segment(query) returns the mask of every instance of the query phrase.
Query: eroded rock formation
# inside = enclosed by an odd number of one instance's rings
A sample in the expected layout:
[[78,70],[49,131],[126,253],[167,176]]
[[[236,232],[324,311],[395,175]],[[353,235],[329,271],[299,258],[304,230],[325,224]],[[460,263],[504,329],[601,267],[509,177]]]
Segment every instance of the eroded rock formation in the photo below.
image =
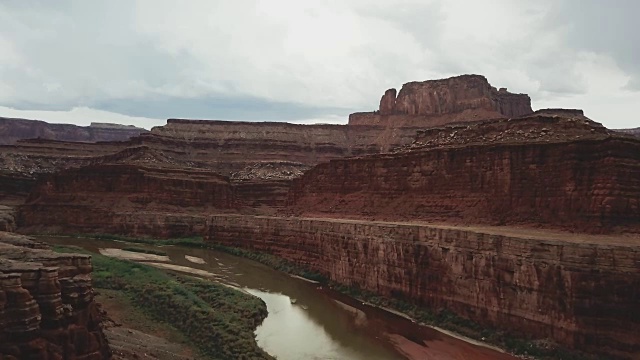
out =
[[525,337],[553,339],[561,344],[585,351],[636,359],[640,356],[640,299],[636,291],[640,286],[640,256],[638,239],[627,239],[548,233],[532,230],[507,230],[499,228],[453,227],[416,224],[319,219],[218,215],[208,219],[207,241],[274,254],[322,274],[339,283],[357,287],[387,296],[413,301],[433,309],[447,309],[479,323],[506,329]]
[[151,136],[142,137],[145,145],[152,146],[165,142],[161,147],[176,157],[186,157],[195,164],[213,169],[224,175],[230,176],[258,163],[279,165],[284,162],[290,167],[296,165],[304,170],[310,166],[335,158],[380,153],[411,142],[418,128],[408,127],[387,128],[378,126],[362,127],[352,127],[345,125],[302,125],[279,122],[248,122],[169,119],[166,126],[152,128]]
[[75,359],[98,360],[111,358],[111,354],[105,337],[100,326],[101,320],[100,312],[93,298],[93,291],[91,283],[91,257],[87,255],[73,254],[58,254],[46,249],[46,245],[34,242],[23,236],[0,232],[0,359],[35,359],[39,360],[60,359]]
[[588,120],[536,114],[534,117],[424,130],[408,150],[393,154],[334,160],[317,166],[295,181],[290,194],[290,203],[295,215],[367,218],[402,221],[412,219],[460,223],[509,224],[534,224],[566,228],[576,231],[608,232],[617,227],[638,231],[640,227],[640,142],[637,138],[620,136]]
[[356,113],[351,115],[349,119],[349,125],[366,125],[399,124],[418,126],[439,126],[454,122],[517,117],[533,113],[530,97],[525,94],[515,94],[508,92],[506,88],[497,89],[491,86],[485,77],[478,75],[464,75],[445,79],[405,83],[398,94],[395,88],[387,90],[381,99],[379,110],[373,113]]
[[147,130],[133,126],[128,126],[115,124],[99,123],[93,123],[89,126],[80,126],[68,124],[51,124],[43,121],[0,117],[0,145],[15,144],[18,140],[25,139],[33,139],[37,138],[55,140],[83,142],[112,141],[125,140],[143,133],[147,132]]
[[[287,201],[283,184],[320,162],[343,157],[379,153],[410,144],[418,129],[410,127],[390,128],[378,126],[363,126],[355,128],[345,125],[299,125],[283,123],[260,123],[183,120],[170,119],[166,126],[155,128],[149,133],[121,142],[77,143],[39,139],[18,141],[15,145],[0,146],[0,166],[7,173],[0,173],[0,205],[4,194],[18,194],[14,189],[21,188],[20,193],[28,193],[38,177],[66,169],[115,163],[124,164],[140,164],[144,166],[181,168],[186,170],[208,171],[229,177],[233,183],[255,194],[264,188],[257,205],[283,205]],[[250,200],[240,200],[245,204],[254,203]]]
[[[54,174],[42,179],[34,189],[21,210],[19,219],[23,229],[40,232],[44,231],[81,233],[92,232],[142,234],[161,236],[194,236],[201,230],[205,220],[197,214],[225,211],[235,207],[236,198],[228,178],[209,171],[171,167],[151,166],[148,162],[157,158],[148,156],[144,164],[123,164],[113,163],[88,166]],[[141,152],[149,156],[148,151]]]

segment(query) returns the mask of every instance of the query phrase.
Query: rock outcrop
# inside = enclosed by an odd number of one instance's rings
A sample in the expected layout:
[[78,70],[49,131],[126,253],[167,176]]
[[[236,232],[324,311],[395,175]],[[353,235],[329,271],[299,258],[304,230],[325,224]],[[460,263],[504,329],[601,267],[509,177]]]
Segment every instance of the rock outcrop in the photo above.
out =
[[43,178],[34,189],[24,205],[20,207],[19,221],[22,231],[46,232],[87,233],[96,232],[152,235],[165,237],[178,236],[191,236],[199,234],[204,223],[202,213],[222,212],[235,207],[236,198],[228,178],[209,171],[144,165],[111,163],[83,167],[54,174]]
[[640,299],[635,289],[640,288],[640,238],[616,238],[500,228],[454,227],[416,224],[319,219],[219,215],[209,218],[206,240],[214,243],[270,253],[322,274],[339,283],[368,290],[386,296],[403,299],[435,309],[446,309],[485,325],[495,326],[529,338],[548,338],[566,346],[588,352],[633,359],[640,357]]
[[[221,121],[170,120],[166,126],[154,128],[151,132],[123,142],[78,143],[39,139],[31,140],[22,140],[13,145],[0,146],[0,167],[6,170],[0,176],[0,194],[16,194],[15,189],[19,187],[28,193],[38,177],[67,169],[93,165],[117,163],[122,164],[133,163],[155,167],[159,166],[214,172],[220,175],[230,177],[232,182],[246,189],[254,183],[257,187],[250,191],[255,194],[264,189],[259,204],[281,205],[286,202],[286,190],[282,190],[283,184],[320,162],[336,158],[379,153],[410,144],[418,129],[410,127],[392,128],[373,126],[350,127],[346,125],[299,125],[283,123],[256,123]],[[247,204],[253,201],[242,201]]]
[[9,232],[13,232],[16,230],[15,213],[14,209],[11,207],[3,205],[0,205],[0,231]]
[[73,254],[57,254],[47,249],[46,245],[34,242],[23,236],[0,232],[0,359],[35,359],[39,360],[60,359],[74,359],[101,360],[111,358],[111,353],[101,327],[101,314],[93,298],[93,289],[91,283],[91,257],[87,255]]
[[25,139],[33,139],[37,138],[55,140],[83,142],[112,141],[125,140],[143,133],[147,132],[147,130],[133,126],[127,126],[115,124],[93,123],[89,126],[79,126],[68,124],[51,124],[43,121],[0,117],[0,145],[15,144],[18,140]]
[[382,115],[390,115],[396,113],[396,104],[397,90],[393,88],[387,90],[381,99],[379,107],[379,113]]
[[515,94],[508,92],[506,88],[497,89],[491,86],[485,77],[478,75],[463,75],[440,80],[431,80],[420,82],[411,82],[404,84],[399,93],[394,89],[387,90],[381,99],[379,110],[373,113],[356,113],[351,115],[349,119],[349,125],[411,124],[413,126],[439,126],[454,122],[500,118],[511,118],[531,114],[531,100],[527,94]]
[[430,80],[422,82],[411,82],[404,84],[397,97],[390,113],[396,113],[412,115],[425,115],[455,113],[470,109],[482,109],[494,111],[506,117],[516,117],[533,113],[528,95],[510,93],[504,88],[497,90],[490,85],[485,77],[477,75],[464,75],[440,80]]
[[640,128],[633,128],[629,129],[617,129],[616,131],[629,134],[640,137]]
[[522,224],[568,228],[574,231],[608,232],[618,228],[640,232],[640,142],[637,138],[620,136],[586,119],[541,115],[527,118],[424,130],[408,150],[397,153],[336,160],[318,165],[294,181],[290,196],[290,205],[296,215],[331,217],[346,217],[387,220],[418,220],[457,223],[500,224]]
[[583,115],[581,110],[552,109],[538,110],[532,115],[518,118],[490,120],[451,124],[447,126],[427,128],[418,132],[414,141],[408,146],[398,148],[393,152],[403,152],[436,147],[507,144],[520,143],[531,144],[557,142],[569,142],[577,140],[599,140],[614,136],[620,136],[615,131],[609,130],[600,124],[589,119]]
[[161,148],[167,153],[178,158],[185,158],[199,166],[208,168],[227,176],[256,164],[269,164],[278,165],[286,162],[286,166],[308,167],[331,159],[385,152],[411,142],[418,128],[414,127],[389,128],[380,126],[360,127],[352,127],[345,125],[303,125],[280,122],[248,122],[169,119],[166,126],[152,128],[150,136],[141,137],[143,144],[155,148]]

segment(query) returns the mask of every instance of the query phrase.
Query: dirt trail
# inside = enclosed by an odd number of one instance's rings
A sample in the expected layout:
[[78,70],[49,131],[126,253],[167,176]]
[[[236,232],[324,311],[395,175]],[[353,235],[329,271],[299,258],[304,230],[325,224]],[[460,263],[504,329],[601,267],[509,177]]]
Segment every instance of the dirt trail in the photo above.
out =
[[518,238],[525,240],[537,240],[555,242],[566,242],[588,244],[610,245],[623,246],[636,246],[640,247],[640,233],[610,234],[605,235],[595,234],[574,233],[566,231],[547,229],[541,229],[524,226],[499,226],[464,224],[457,224],[437,223],[414,221],[401,222],[395,221],[387,221],[369,220],[349,218],[334,218],[323,216],[312,215],[303,219],[318,220],[332,222],[336,222],[387,225],[414,225],[445,229],[455,229],[480,233]]

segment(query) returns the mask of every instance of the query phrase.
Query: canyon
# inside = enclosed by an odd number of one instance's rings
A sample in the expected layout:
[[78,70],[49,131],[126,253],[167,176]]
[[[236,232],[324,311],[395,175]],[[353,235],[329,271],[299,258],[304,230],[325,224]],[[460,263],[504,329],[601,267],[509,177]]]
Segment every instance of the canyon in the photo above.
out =
[[640,258],[637,241],[607,237],[568,236],[561,233],[546,233],[538,231],[507,231],[498,227],[459,227],[413,223],[378,222],[337,219],[264,217],[235,215],[213,215],[208,221],[207,240],[229,246],[240,247],[273,254],[315,271],[336,282],[390,297],[409,300],[432,309],[445,309],[482,324],[506,329],[525,337],[552,339],[568,347],[617,356],[640,355],[637,329],[640,318],[637,289],[640,284],[638,269]]
[[24,236],[4,232],[0,232],[0,358],[9,360],[14,359],[96,359],[107,359],[111,357],[109,346],[100,326],[102,319],[101,311],[95,301],[91,280],[92,265],[90,256],[79,254],[59,254],[49,250],[46,245],[32,240]]
[[8,208],[0,226],[24,233],[102,233],[169,238],[203,236],[207,242],[273,254],[339,283],[433,309],[446,309],[463,318],[531,340],[547,339],[557,345],[623,359],[640,357],[640,300],[636,290],[640,284],[640,139],[632,134],[608,129],[574,109],[532,109],[529,96],[492,87],[484,76],[465,75],[447,79],[412,82],[385,92],[375,112],[351,114],[348,125],[301,125],[273,122],[251,122],[168,119],[167,124],[122,141],[74,142],[51,139],[23,139],[0,147],[0,203]]

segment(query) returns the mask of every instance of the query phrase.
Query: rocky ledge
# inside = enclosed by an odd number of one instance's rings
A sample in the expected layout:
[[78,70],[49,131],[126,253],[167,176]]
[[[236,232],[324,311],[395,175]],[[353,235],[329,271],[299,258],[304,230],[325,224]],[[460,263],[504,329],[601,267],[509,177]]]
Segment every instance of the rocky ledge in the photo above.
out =
[[91,277],[92,268],[90,256],[78,254],[59,254],[49,250],[47,245],[36,242],[24,236],[4,232],[0,232],[0,359],[5,360],[30,359],[38,360],[61,359],[70,359],[99,360],[111,358],[110,349],[101,328],[102,315],[94,299]]
[[510,225],[516,224],[561,228],[573,231],[601,233],[620,231],[640,232],[640,141],[635,137],[611,131],[575,112],[546,111],[522,118],[449,125],[445,127],[427,129],[419,133],[412,145],[396,153],[335,160],[316,166],[294,181],[289,194],[288,210],[294,215],[397,221],[415,220],[470,224]]

